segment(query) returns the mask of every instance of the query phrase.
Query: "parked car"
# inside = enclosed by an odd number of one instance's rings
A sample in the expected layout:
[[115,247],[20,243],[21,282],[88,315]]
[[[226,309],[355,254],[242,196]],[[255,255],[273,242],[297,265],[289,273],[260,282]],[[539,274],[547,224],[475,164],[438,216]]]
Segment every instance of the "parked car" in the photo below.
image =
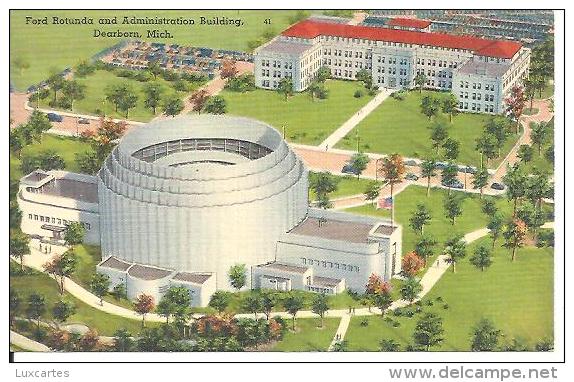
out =
[[47,116],[49,121],[54,122],[61,122],[63,121],[63,117],[60,115],[56,113],[48,113]]
[[464,186],[459,180],[455,180],[450,184],[449,184],[443,181],[441,183],[443,186],[458,189],[463,189],[464,187]]
[[78,121],[79,124],[90,124],[90,120],[86,118],[80,118]]
[[439,170],[442,170],[447,167],[447,163],[441,162],[436,162],[435,164],[435,168]]
[[350,164],[345,164],[342,169],[341,172],[347,174],[358,175],[358,173],[356,169]]
[[504,185],[500,183],[495,182],[493,183],[492,183],[490,187],[495,190],[504,190],[505,188],[505,186]]
[[409,166],[418,166],[418,165],[417,161],[416,161],[412,159],[408,159],[410,160],[406,160],[402,163],[404,163],[404,165]]
[[419,178],[416,174],[412,173],[408,173],[405,175],[405,179],[413,181],[417,181]]
[[477,168],[472,166],[458,166],[458,167],[459,172],[461,172],[469,174],[474,174],[477,172]]

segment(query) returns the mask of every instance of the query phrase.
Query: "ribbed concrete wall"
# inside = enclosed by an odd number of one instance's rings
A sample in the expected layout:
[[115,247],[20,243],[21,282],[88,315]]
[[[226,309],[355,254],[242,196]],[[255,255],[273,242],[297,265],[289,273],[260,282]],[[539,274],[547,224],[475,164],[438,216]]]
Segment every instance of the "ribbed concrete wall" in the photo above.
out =
[[[133,130],[126,136],[108,159],[99,174],[100,221],[102,257],[115,256],[126,261],[191,272],[217,272],[217,289],[231,289],[226,275],[232,265],[242,263],[248,267],[274,260],[276,242],[281,234],[291,229],[305,217],[307,210],[307,171],[300,160],[285,143],[278,132],[263,123],[243,118],[214,116],[197,116],[152,123]],[[260,159],[244,161],[242,157],[232,166],[205,164],[177,167],[167,165],[169,156],[156,163],[144,162],[132,156],[134,152],[152,144],[190,138],[225,138],[254,142],[273,151]],[[177,153],[178,160],[184,161],[185,154]],[[203,151],[206,159],[210,159],[210,151]],[[198,151],[193,151],[193,155],[196,160]]]

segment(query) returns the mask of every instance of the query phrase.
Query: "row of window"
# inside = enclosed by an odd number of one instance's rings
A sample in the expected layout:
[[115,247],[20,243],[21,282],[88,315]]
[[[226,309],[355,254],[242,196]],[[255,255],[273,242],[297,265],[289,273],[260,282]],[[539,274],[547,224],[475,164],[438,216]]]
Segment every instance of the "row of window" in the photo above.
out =
[[329,268],[342,270],[352,272],[359,272],[360,268],[357,266],[346,264],[341,264],[333,262],[323,260],[323,261],[307,258],[301,258],[303,264],[311,266],[321,266],[324,268]]
[[[468,102],[460,102],[459,105],[459,109],[476,111],[477,112],[481,112],[481,106],[480,104],[472,103],[470,106],[470,110]],[[487,112],[494,112],[494,106],[492,105],[485,105],[484,111]]]
[[[473,93],[470,95],[472,100],[481,100],[482,97],[481,93]],[[492,94],[485,94],[484,96],[484,100],[487,101],[493,102],[494,100],[494,95]],[[459,97],[459,98],[463,99],[468,99],[469,97],[469,93],[467,92],[460,92]]]
[[[486,91],[493,91],[496,89],[495,88],[494,84],[485,84],[484,87]],[[480,83],[472,83],[472,89],[474,89],[481,90],[482,86],[483,85],[479,82]],[[460,87],[463,88],[469,88],[469,82],[465,81],[461,81],[460,83]]]
[[[65,219],[51,217],[34,214],[28,214],[28,219],[31,220],[60,225],[64,225],[65,226],[73,222]],[[86,230],[90,230],[92,228],[91,227],[90,223],[84,222],[79,222]]]
[[430,60],[432,59],[417,58],[417,64],[421,65],[434,66],[442,67],[447,68],[457,68],[458,64],[459,63],[451,61],[449,62],[441,60],[434,60],[436,59]]
[[[325,48],[323,51],[323,54],[328,56],[330,55],[349,58],[358,58],[362,59],[363,57],[363,52],[359,51],[354,51],[356,52],[344,50],[346,51],[344,51],[336,49],[331,50],[329,47],[329,49]],[[365,59],[369,59],[372,57],[372,53],[368,52],[365,52],[364,57]]]
[[[266,69],[262,69],[261,74],[264,77],[270,77],[270,70]],[[273,71],[272,77],[275,78],[280,78],[283,76],[282,75],[281,71]],[[286,78],[292,78],[292,73],[290,72],[285,71],[283,75]]]

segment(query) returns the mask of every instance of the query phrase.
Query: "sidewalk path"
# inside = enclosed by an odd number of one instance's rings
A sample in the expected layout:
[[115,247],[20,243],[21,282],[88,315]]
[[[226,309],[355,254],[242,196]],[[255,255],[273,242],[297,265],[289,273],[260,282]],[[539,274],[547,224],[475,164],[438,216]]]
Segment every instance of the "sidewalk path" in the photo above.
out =
[[382,90],[370,101],[352,116],[320,144],[319,147],[328,149],[333,147],[367,116],[385,100],[393,91],[388,90]]
[[348,328],[350,321],[351,317],[352,316],[348,314],[344,314],[341,319],[334,338],[329,346],[328,351],[333,351],[336,344],[342,341]]
[[49,352],[52,350],[45,345],[28,338],[14,331],[10,330],[10,343],[15,345],[23,349],[35,352]]

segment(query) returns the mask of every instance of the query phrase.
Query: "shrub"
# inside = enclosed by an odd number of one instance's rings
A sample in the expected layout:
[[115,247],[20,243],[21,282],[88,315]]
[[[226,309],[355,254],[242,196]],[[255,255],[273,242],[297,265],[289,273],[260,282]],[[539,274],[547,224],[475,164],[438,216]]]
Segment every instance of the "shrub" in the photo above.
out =
[[444,310],[448,310],[449,308],[449,306],[446,302],[444,305],[443,303],[443,308]]
[[394,321],[392,325],[396,328],[401,326],[400,322],[396,321]]
[[434,304],[435,303],[431,300],[429,300],[426,302],[427,306],[433,306]]
[[365,327],[366,327],[370,324],[369,323],[368,319],[364,318],[363,318],[360,323],[360,326]]
[[117,74],[118,77],[129,78],[134,78],[135,76],[136,75],[134,71],[125,69],[121,69]]
[[537,235],[536,246],[539,247],[554,247],[554,231],[551,229],[548,230],[544,229],[540,229]]
[[364,94],[362,90],[356,90],[354,93],[354,98],[361,98]]
[[142,82],[147,82],[151,80],[152,76],[149,72],[145,71],[139,71],[134,77],[137,81]]

